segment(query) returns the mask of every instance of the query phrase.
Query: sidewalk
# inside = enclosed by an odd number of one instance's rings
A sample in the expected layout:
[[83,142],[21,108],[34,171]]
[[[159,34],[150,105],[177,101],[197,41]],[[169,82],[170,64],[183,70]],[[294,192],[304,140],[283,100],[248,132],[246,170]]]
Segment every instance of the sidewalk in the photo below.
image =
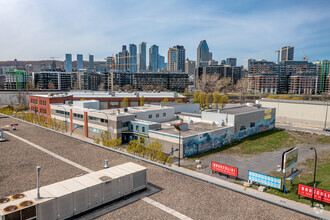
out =
[[308,127],[300,125],[293,125],[280,123],[276,123],[275,128],[283,129],[288,130],[299,131],[306,132],[314,134],[319,134],[323,135],[330,136],[330,132],[324,131],[321,129],[316,128],[312,127]]
[[312,216],[317,218],[326,219],[330,219],[330,212],[322,209],[317,208],[313,208],[309,205],[308,205],[291,200],[260,191],[233,183],[211,176],[184,168],[173,164],[172,167],[174,169],[182,172],[194,177],[216,185],[238,192],[258,199],[266,201],[273,204],[277,205]]

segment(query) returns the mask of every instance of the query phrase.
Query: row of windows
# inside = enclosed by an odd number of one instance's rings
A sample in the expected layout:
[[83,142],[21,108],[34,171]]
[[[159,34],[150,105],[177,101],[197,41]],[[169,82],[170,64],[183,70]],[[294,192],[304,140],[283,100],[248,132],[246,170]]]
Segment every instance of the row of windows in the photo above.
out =
[[36,104],[38,104],[38,100],[36,99],[31,99],[31,103]]
[[[159,113],[157,113],[156,116],[157,119],[159,117]],[[163,117],[166,117],[166,113],[163,113]],[[149,118],[152,118],[152,114],[151,115],[150,113]]]
[[38,112],[38,107],[31,106],[31,111],[36,112]]
[[[139,131],[139,125],[136,125],[136,131]],[[145,132],[145,127],[142,127],[142,132]],[[133,125],[131,123],[131,129],[133,132]]]
[[73,113],[73,117],[83,119],[83,115],[81,114]]
[[47,109],[41,108],[40,109],[40,113],[47,114]]
[[46,101],[42,100],[39,100],[39,105],[47,106],[46,105]]
[[108,120],[106,119],[99,118],[91,116],[89,116],[89,120],[96,121],[97,122],[108,123]]
[[65,112],[61,110],[56,110],[56,112],[55,110],[56,114],[62,115],[66,115],[69,116],[69,112]]
[[88,127],[88,131],[91,132],[95,133],[100,134],[105,131],[96,128],[90,127]]

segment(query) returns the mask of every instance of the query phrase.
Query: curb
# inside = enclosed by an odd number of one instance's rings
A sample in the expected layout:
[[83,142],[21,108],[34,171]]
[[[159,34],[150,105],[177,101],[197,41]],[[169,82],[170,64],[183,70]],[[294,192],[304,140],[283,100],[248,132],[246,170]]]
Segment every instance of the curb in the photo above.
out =
[[[109,150],[123,155],[133,159],[149,163],[183,175],[187,176],[224,188],[247,196],[279,206],[308,216],[320,219],[330,219],[330,214],[324,215],[318,214],[312,211],[307,210],[284,202],[282,197],[278,197],[280,200],[275,200],[265,196],[255,194],[255,193],[247,191],[240,187],[239,186],[235,187],[229,186],[228,184],[212,179],[213,177],[207,178],[209,177],[203,178],[196,174],[192,173],[193,171],[187,170],[183,168],[170,167],[150,160],[143,158],[118,150],[107,147],[73,136],[57,131],[35,124],[10,116],[0,113],[0,115],[31,125],[48,130],[49,131],[53,132],[69,137],[76,139],[103,149]],[[329,211],[323,210],[327,213]],[[290,200],[288,200],[294,202],[296,201]],[[307,205],[302,203],[301,205]],[[275,195],[271,195],[275,197]],[[296,203],[300,204],[300,203],[296,202]]]

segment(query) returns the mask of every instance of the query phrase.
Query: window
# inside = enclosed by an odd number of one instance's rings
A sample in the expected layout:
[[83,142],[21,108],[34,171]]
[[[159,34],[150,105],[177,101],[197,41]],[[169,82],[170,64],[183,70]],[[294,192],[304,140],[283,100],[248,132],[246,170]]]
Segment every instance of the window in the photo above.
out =
[[100,134],[105,131],[96,128],[90,127],[88,127],[88,131],[91,132],[95,133]]
[[133,130],[133,125],[131,123],[131,130]]
[[241,131],[246,129],[246,127],[244,125],[240,127],[240,129]]
[[81,118],[82,120],[83,116],[83,115],[75,113],[74,112],[73,117],[77,118]]
[[99,120],[103,123],[108,123],[108,120],[106,119],[101,119]]
[[145,127],[142,127],[142,132],[145,132]]
[[159,116],[159,114],[156,114],[157,119]]
[[139,127],[140,126],[136,125],[136,131],[139,131]]
[[163,113],[163,117],[166,117],[166,113]]
[[149,118],[152,118],[152,115],[149,115]]
[[122,122],[122,127],[128,127],[129,122],[128,124],[128,122],[124,122],[123,124]]
[[250,125],[250,127],[255,127],[255,122],[251,122]]

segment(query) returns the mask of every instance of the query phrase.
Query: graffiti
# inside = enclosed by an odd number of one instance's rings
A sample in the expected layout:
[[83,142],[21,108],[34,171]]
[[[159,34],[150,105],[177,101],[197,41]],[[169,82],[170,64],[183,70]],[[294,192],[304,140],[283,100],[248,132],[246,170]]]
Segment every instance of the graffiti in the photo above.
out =
[[246,128],[243,130],[239,131],[236,137],[231,130],[225,130],[223,134],[207,133],[201,134],[184,140],[183,149],[183,157],[188,157],[196,154],[205,152],[214,149],[218,148],[224,145],[230,144],[234,141],[268,130],[275,128],[275,118],[271,118],[270,120],[263,120],[257,123],[253,124],[255,126]]

